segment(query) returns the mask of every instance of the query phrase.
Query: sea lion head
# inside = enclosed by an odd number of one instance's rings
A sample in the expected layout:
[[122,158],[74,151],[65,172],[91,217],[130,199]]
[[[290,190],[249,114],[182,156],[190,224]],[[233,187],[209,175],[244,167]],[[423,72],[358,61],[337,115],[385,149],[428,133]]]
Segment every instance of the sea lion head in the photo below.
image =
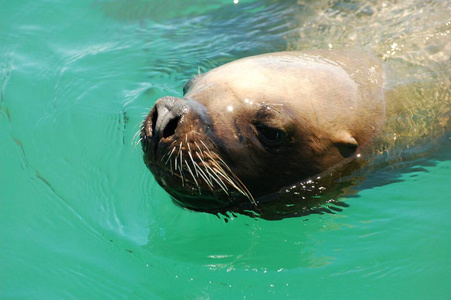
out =
[[376,88],[363,76],[353,78],[340,64],[322,56],[292,52],[286,52],[256,56],[243,59],[224,65],[192,79],[185,85],[183,98],[165,97],[158,100],[144,121],[141,132],[141,141],[146,165],[155,176],[156,180],[173,198],[176,203],[184,207],[201,211],[217,211],[238,208],[246,209],[256,205],[260,198],[277,191],[286,186],[312,177],[341,165],[356,156],[362,146],[368,142],[378,129],[383,117],[383,97],[380,89]]

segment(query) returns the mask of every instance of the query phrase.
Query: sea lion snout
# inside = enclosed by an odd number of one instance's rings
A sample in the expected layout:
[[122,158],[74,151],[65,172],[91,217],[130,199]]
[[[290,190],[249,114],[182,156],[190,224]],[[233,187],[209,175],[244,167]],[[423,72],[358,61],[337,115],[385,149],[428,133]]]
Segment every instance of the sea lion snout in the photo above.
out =
[[208,132],[211,127],[211,122],[208,116],[207,109],[201,103],[187,99],[167,96],[159,99],[155,104],[146,118],[143,124],[141,134],[142,144],[144,152],[151,152],[148,154],[155,158],[158,156],[159,148],[163,149],[180,139],[181,135],[184,139],[186,135],[191,135],[195,130],[197,134]]
[[166,139],[174,135],[179,122],[183,113],[183,109],[178,109],[182,104],[183,99],[172,97],[165,97],[158,100],[147,116],[143,124],[141,132],[142,146],[145,153],[150,152],[150,156],[156,156],[157,149],[161,139]]
[[157,101],[146,118],[141,129],[141,143],[144,151],[143,158],[146,165],[152,172],[160,185],[169,191],[175,202],[182,206],[201,211],[208,211],[228,207],[237,199],[243,198],[254,205],[255,201],[245,186],[221,158],[217,151],[217,146],[213,140],[215,130],[207,109],[203,104],[187,98],[163,97]]

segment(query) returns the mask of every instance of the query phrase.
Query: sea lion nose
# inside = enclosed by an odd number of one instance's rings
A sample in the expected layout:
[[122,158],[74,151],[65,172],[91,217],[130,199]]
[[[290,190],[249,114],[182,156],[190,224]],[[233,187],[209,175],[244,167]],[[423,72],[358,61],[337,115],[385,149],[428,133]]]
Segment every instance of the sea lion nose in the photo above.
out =
[[186,111],[183,107],[184,100],[179,98],[173,97],[165,97],[158,100],[155,105],[152,116],[153,136],[154,139],[158,140],[162,138],[167,138],[175,134],[176,129],[182,116]]
[[[163,141],[166,145],[178,139],[178,134],[187,133],[195,128],[196,132],[208,132],[208,128],[212,127],[205,107],[200,103],[188,99],[166,96],[157,101],[144,122],[141,132],[141,142],[144,152],[156,156],[157,150]],[[170,138],[172,140],[165,140]],[[151,149],[153,151],[147,151]]]

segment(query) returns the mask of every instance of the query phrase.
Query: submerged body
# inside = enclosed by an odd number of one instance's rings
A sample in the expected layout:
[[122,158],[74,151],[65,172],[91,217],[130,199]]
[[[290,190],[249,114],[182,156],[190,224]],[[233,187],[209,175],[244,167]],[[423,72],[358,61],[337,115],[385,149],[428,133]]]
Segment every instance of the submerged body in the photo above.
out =
[[300,186],[289,200],[298,203],[307,202],[326,191],[332,198],[338,181],[366,162],[370,155],[374,155],[374,141],[383,129],[386,119],[386,106],[384,96],[384,71],[379,61],[367,54],[356,52],[317,51],[313,52],[285,52],[265,54],[241,59],[222,66],[194,78],[185,85],[183,98],[165,97],[158,100],[143,124],[141,135],[145,163],[155,176],[156,180],[173,198],[177,204],[195,210],[212,212],[252,210],[262,213],[267,206],[280,212],[281,207],[274,208],[274,204],[281,202],[280,191],[285,191],[287,186]]

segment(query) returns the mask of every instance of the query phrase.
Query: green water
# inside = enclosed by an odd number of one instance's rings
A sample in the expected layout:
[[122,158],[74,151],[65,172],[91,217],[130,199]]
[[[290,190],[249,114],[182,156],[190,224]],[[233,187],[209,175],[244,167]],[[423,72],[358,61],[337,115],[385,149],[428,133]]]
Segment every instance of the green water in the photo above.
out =
[[[5,299],[281,299],[448,299],[451,292],[451,223],[448,215],[451,210],[449,142],[445,142],[435,154],[423,159],[417,171],[402,174],[392,183],[360,191],[357,197],[344,199],[349,206],[339,213],[269,221],[238,215],[226,221],[213,215],[188,211],[175,206],[146,169],[134,137],[144,116],[157,98],[166,95],[180,95],[183,84],[191,76],[231,60],[248,55],[295,48],[360,47],[375,51],[399,74],[411,80],[433,73],[440,90],[449,78],[449,2],[445,1],[390,7],[390,2],[325,2],[313,1],[301,6],[295,1],[195,1],[116,0],[18,1],[0,0],[0,298]],[[400,65],[416,66],[419,72],[406,72]],[[427,63],[413,60],[427,56]]]

